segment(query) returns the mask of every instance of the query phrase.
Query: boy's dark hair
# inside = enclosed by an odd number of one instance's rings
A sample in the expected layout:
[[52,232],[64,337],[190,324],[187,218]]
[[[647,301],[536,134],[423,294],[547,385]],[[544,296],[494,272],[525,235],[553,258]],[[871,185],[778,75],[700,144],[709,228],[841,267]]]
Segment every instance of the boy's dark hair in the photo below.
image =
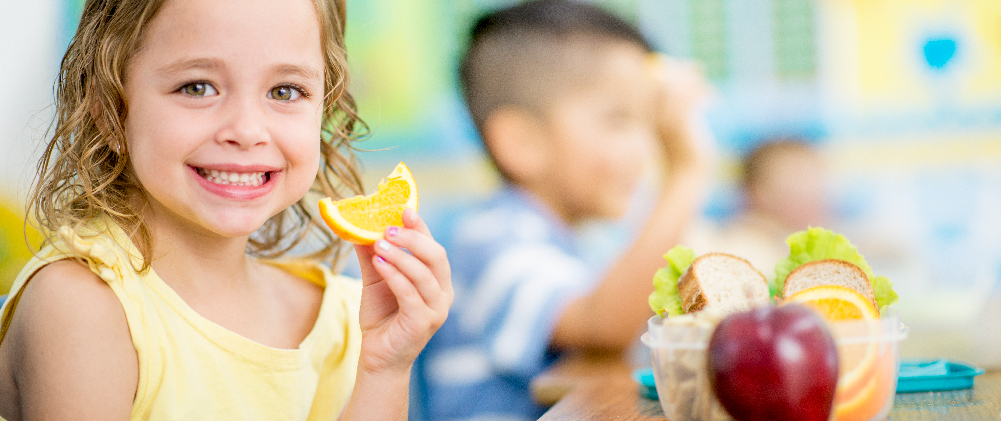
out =
[[760,183],[765,174],[769,172],[773,164],[772,160],[777,155],[787,153],[816,154],[814,148],[805,138],[791,137],[776,137],[764,140],[750,152],[744,160],[741,171],[741,183],[745,189]]
[[469,46],[461,62],[459,73],[464,96],[474,123],[482,135],[484,129],[483,125],[490,114],[501,106],[514,106],[540,113],[547,100],[554,95],[554,90],[566,89],[575,81],[573,73],[587,70],[601,49],[612,43],[633,44],[647,51],[653,50],[636,28],[610,13],[595,6],[564,0],[538,0],[525,3],[485,15],[478,20],[471,30]]

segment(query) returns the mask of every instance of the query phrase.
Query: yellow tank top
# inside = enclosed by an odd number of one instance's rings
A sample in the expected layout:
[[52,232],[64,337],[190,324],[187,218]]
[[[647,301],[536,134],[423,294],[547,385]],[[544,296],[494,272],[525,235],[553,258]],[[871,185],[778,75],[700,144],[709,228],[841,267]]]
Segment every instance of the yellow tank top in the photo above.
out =
[[141,275],[134,269],[142,266],[141,255],[117,224],[99,219],[88,229],[76,232],[66,227],[59,230],[57,241],[42,250],[20,273],[1,312],[0,341],[6,332],[19,299],[19,293],[33,274],[47,264],[62,259],[77,257],[110,286],[123,306],[134,345],[138,355],[139,379],[131,414],[133,420],[334,420],[345,404],[354,384],[361,339],[358,319],[361,285],[357,280],[332,274],[324,265],[310,261],[269,262],[275,266],[324,288],[321,308],[315,325],[298,349],[275,349],[250,340],[201,317],[151,270]]

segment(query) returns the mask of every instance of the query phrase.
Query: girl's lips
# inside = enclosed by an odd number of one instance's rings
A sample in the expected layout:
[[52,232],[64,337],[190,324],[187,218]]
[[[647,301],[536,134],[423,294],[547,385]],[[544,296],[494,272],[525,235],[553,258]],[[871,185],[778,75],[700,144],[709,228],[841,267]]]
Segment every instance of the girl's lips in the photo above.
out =
[[278,178],[283,173],[279,170],[263,167],[237,167],[229,166],[224,169],[212,169],[188,165],[189,169],[199,185],[209,192],[227,199],[240,200],[252,200],[268,194],[274,187]]

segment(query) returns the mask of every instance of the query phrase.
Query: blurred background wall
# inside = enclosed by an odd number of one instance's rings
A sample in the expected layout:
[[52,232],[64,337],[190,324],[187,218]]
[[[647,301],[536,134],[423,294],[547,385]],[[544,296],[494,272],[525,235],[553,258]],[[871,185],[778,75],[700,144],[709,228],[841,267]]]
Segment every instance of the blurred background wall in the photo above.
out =
[[[720,144],[721,166],[703,217],[721,221],[740,209],[735,167],[740,157],[768,136],[795,136],[807,139],[822,151],[832,171],[835,227],[855,242],[878,274],[888,275],[901,295],[900,310],[913,332],[903,349],[905,355],[946,355],[1001,366],[1001,358],[983,350],[1001,348],[1001,150],[1001,3],[996,0],[605,0],[596,2],[639,26],[654,45],[666,53],[701,61],[721,96],[710,117]],[[360,146],[369,186],[387,173],[399,160],[406,160],[421,183],[423,212],[431,218],[448,207],[485,195],[497,182],[484,159],[456,85],[456,66],[470,25],[481,12],[515,3],[501,0],[348,0],[348,49],[353,69],[352,89],[372,133]],[[4,80],[0,106],[0,289],[9,284],[28,254],[20,221],[41,139],[51,119],[52,89],[59,59],[73,31],[82,0],[32,0],[0,3],[0,80]]]

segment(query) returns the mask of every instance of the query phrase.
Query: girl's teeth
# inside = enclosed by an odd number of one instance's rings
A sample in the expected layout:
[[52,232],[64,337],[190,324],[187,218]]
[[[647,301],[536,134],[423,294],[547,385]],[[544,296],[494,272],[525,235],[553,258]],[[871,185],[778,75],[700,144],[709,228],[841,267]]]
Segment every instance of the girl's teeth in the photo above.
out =
[[254,187],[262,185],[266,180],[266,172],[241,173],[213,170],[198,169],[199,174],[209,181],[215,184],[243,186],[252,186]]

